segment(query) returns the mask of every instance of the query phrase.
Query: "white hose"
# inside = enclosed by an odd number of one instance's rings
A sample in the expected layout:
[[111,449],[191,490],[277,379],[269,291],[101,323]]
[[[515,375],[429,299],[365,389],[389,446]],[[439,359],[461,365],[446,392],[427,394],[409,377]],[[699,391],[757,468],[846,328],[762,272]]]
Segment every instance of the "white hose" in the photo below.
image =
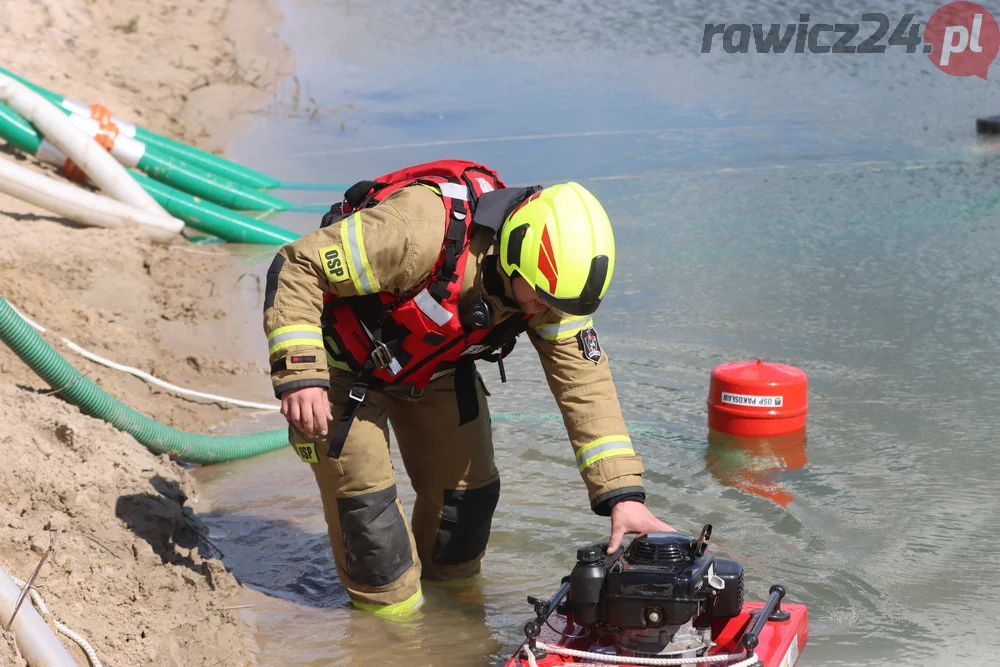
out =
[[[139,369],[123,365],[101,357],[89,351],[66,338],[59,338],[65,345],[75,352],[94,362],[110,368],[131,374],[153,384],[174,393],[185,395],[238,406],[263,410],[276,411],[280,410],[280,404],[262,403],[230,398],[183,388],[159,379]],[[47,329],[29,318],[8,302],[12,310],[30,326],[41,333],[46,333]]]
[[[15,617],[11,629],[14,634],[18,649],[30,667],[74,667],[78,665],[32,605],[22,604]],[[20,594],[20,589],[0,566],[0,624],[5,627],[14,611],[14,607]]]
[[[128,168],[137,168],[146,151],[146,145],[142,142],[119,133],[111,145],[110,153],[119,163]],[[34,156],[45,162],[61,167],[65,164],[68,158],[60,149],[46,139],[42,139]],[[94,119],[75,115],[69,115],[68,120],[90,138],[96,139],[102,128]]]
[[6,102],[13,110],[23,116],[40,131],[42,135],[66,155],[95,183],[111,197],[153,214],[169,217],[164,210],[127,172],[104,148],[76,126],[60,109],[41,96],[10,77],[0,74],[0,101]]
[[[92,667],[103,667],[92,645],[84,638],[57,620],[53,619],[56,629],[63,634],[79,645],[86,655]],[[30,598],[38,611],[42,616],[50,615],[50,613],[40,593],[33,586],[29,591]],[[23,589],[27,584],[27,582],[16,577],[11,576],[10,578],[18,588]]]
[[[111,146],[110,153],[117,159],[119,163],[128,168],[137,168],[139,163],[146,151],[146,144],[134,138],[121,134],[120,128],[116,128],[118,132]],[[66,117],[89,137],[94,138],[101,132],[102,127],[94,118],[86,118],[72,114]]]
[[178,219],[153,213],[85,190],[77,186],[56,180],[6,160],[0,159],[0,191],[49,211],[83,224],[111,228],[122,228],[137,227],[157,242],[166,243],[174,239],[183,228],[184,223]]
[[68,339],[62,338],[61,341],[71,349],[87,359],[110,368],[131,374],[155,385],[174,393],[250,408],[275,411],[281,410],[279,405],[240,400],[183,388],[159,379],[139,369],[119,364],[101,357],[86,350]]
[[[548,645],[537,640],[536,645],[539,649],[562,656],[569,656],[618,665],[640,665],[658,667],[675,667],[691,665],[711,665],[721,663],[729,663],[735,660],[740,661],[725,667],[754,667],[762,664],[756,654],[752,654],[748,658],[746,653],[714,655],[689,658],[651,658],[622,656],[575,650],[559,646]],[[538,667],[537,661],[531,650],[522,646],[521,655],[530,667]]]
[[[86,118],[91,118],[92,112],[90,105],[64,97],[59,105],[76,116]],[[111,120],[119,129],[123,135],[133,138],[136,137],[136,126],[115,116],[111,116]]]

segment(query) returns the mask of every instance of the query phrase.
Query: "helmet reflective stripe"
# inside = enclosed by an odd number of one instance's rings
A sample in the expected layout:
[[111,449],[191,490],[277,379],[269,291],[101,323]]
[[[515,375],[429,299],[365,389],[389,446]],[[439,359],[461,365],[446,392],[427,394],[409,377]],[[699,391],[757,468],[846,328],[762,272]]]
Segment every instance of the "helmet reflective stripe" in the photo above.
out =
[[580,448],[575,456],[580,471],[602,459],[618,455],[635,455],[629,436],[613,435],[597,439]]
[[372,294],[379,291],[379,286],[373,274],[365,250],[360,211],[341,221],[341,239],[348,261],[350,276],[358,294]]
[[593,326],[593,322],[592,318],[586,317],[573,317],[554,324],[545,325],[536,327],[535,330],[542,339],[551,341],[558,340],[576,335],[581,330]]
[[502,269],[510,276],[518,275],[528,282],[541,298],[559,310],[574,315],[589,315],[596,310],[610,283],[614,267],[615,250],[612,230],[607,214],[594,196],[578,183],[566,183],[546,188],[532,196],[512,213],[500,231],[500,259]]

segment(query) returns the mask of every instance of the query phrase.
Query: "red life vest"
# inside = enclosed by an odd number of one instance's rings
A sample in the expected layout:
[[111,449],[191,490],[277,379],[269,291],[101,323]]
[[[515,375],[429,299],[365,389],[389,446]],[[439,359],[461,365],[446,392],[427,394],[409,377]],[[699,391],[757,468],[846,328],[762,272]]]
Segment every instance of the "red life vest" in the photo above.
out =
[[468,330],[463,327],[459,306],[468,249],[474,230],[474,215],[478,199],[482,194],[506,187],[495,172],[481,165],[460,160],[442,160],[411,167],[356,184],[345,193],[345,200],[323,218],[324,227],[360,210],[373,206],[398,189],[417,184],[433,185],[440,191],[446,214],[442,222],[442,249],[429,276],[402,295],[380,292],[376,294],[343,298],[327,295],[324,304],[323,326],[328,352],[335,360],[346,364],[355,372],[369,374],[374,381],[407,383],[418,389],[425,387],[446,363],[446,370],[464,359],[495,358],[494,353],[526,328],[523,318],[499,331],[493,326]]

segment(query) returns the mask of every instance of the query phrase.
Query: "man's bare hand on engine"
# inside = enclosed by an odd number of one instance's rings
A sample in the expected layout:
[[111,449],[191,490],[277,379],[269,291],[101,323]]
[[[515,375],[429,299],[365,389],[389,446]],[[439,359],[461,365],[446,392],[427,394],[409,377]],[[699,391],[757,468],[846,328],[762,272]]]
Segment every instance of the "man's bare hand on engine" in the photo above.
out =
[[656,518],[643,503],[636,501],[622,501],[614,505],[611,511],[611,536],[608,544],[607,553],[612,553],[618,549],[624,536],[628,534],[643,534],[651,532],[670,532],[675,530],[672,526]]

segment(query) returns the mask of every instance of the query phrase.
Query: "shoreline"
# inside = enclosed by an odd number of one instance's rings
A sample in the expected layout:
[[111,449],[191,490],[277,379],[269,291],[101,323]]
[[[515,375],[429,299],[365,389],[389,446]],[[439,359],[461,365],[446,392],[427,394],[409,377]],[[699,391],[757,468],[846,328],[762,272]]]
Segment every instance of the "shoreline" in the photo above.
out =
[[[104,664],[181,665],[256,664],[253,630],[232,606],[242,587],[217,557],[193,510],[199,491],[190,473],[164,456],[156,457],[127,435],[65,403],[4,345],[0,345],[0,445],[5,450],[0,475],[0,564],[12,575],[26,579],[52,541],[54,548],[36,583],[54,617],[89,640]],[[237,409],[179,398],[71,353],[59,341],[63,336],[102,356],[184,386],[257,401],[274,400],[260,352],[262,343],[256,316],[257,286],[244,278],[244,264],[259,261],[252,249],[215,246],[184,253],[191,245],[180,237],[168,247],[153,245],[141,232],[82,227],[0,194],[0,296],[50,331],[43,336],[88,378],[126,404],[168,426],[203,433],[242,415]],[[152,6],[137,0],[13,0],[0,9],[0,39],[9,70],[70,98],[105,105],[117,116],[200,148],[219,153],[294,72],[294,60],[276,34],[284,16],[274,0],[174,0],[167,6]],[[0,633],[0,665],[23,665],[9,633]],[[52,171],[0,144],[1,157],[47,172]],[[82,649],[58,635],[80,665],[88,664]]]

